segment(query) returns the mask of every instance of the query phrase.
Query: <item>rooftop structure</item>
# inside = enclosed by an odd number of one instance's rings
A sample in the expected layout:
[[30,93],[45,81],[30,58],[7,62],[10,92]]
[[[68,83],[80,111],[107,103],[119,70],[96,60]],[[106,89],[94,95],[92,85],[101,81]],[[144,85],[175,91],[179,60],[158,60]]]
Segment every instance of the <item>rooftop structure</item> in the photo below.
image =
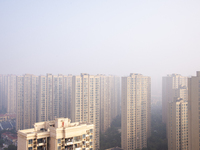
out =
[[72,149],[93,150],[94,148],[94,144],[93,139],[95,138],[93,134],[94,130],[94,126],[93,124],[74,122],[76,123],[71,123],[71,120],[67,118],[57,118],[55,119],[56,120],[43,122],[35,123],[34,128],[31,129],[21,130],[18,131],[18,149],[21,150],[63,150],[67,149],[72,150]]

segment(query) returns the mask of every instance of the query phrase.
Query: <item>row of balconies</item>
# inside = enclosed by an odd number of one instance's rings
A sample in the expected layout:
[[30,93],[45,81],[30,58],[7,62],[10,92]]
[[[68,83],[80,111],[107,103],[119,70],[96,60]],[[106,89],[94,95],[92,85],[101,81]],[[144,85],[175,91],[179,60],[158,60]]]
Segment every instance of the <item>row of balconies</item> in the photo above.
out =
[[75,150],[73,149],[78,150],[81,149],[79,150],[85,149],[86,150],[90,148],[90,149],[93,148],[92,143],[90,145],[89,143],[85,145],[85,146],[81,144],[76,144],[68,146],[63,146],[65,147],[62,146],[61,150]]

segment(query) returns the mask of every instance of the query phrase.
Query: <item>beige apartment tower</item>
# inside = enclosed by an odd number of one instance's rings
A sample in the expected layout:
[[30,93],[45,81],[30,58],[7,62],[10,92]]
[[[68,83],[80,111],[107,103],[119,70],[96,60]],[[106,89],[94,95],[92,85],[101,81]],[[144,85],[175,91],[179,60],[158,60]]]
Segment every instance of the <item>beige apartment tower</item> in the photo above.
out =
[[9,75],[0,75],[0,109],[4,108],[7,112],[9,114],[17,113],[16,112],[16,75],[12,75],[13,74]]
[[175,98],[174,101],[169,103],[169,107],[168,116],[169,116],[168,123],[168,150],[188,150],[188,102],[181,98]]
[[23,76],[17,76],[17,92],[16,90],[17,96],[17,113],[16,128],[17,130],[21,129],[25,129],[33,127],[33,125],[36,121],[36,99],[37,89],[36,91],[37,76],[27,74]]
[[192,77],[188,79],[188,110],[189,134],[189,150],[200,150],[200,71],[197,71],[197,75]]
[[77,122],[73,123],[70,122],[70,119],[66,118],[56,118],[56,119],[52,121],[40,122],[34,124],[34,128],[23,130],[19,130],[18,133],[18,150],[71,150],[95,150],[94,146],[94,142],[95,137],[93,133],[94,131],[94,126],[93,124],[81,123]]
[[126,77],[122,77],[122,90],[121,97],[122,103],[121,101],[122,111],[121,109],[122,116],[121,123],[122,127],[121,138],[121,142],[122,148],[126,150],[130,150],[141,149],[147,147],[147,139],[150,135],[151,131],[151,78],[140,74],[130,74],[130,76]]
[[174,99],[173,91],[174,89],[178,89],[180,87],[178,86],[183,86],[187,87],[187,77],[182,76],[179,74],[170,74],[172,75],[167,75],[167,76],[162,78],[162,121],[163,123],[167,123],[168,106],[168,103],[173,101]]
[[120,114],[120,79],[119,77],[110,75],[111,76],[102,75],[98,75],[100,78],[100,123],[101,131],[102,133],[106,131],[111,125],[112,121]]
[[36,106],[37,114],[37,122],[39,122],[46,121],[47,119],[47,96],[46,92],[47,94],[46,89],[47,89],[46,86],[46,76],[39,76],[37,80],[37,105],[36,103],[37,107]]
[[99,138],[100,126],[100,78],[99,76],[91,75],[85,73],[81,73],[83,74],[77,76],[73,76],[72,81],[72,102],[71,107],[72,105],[71,112],[72,122],[86,122],[94,124],[95,129],[94,132],[95,137],[94,142],[94,148],[97,149],[98,149],[100,144],[99,145],[100,136]]

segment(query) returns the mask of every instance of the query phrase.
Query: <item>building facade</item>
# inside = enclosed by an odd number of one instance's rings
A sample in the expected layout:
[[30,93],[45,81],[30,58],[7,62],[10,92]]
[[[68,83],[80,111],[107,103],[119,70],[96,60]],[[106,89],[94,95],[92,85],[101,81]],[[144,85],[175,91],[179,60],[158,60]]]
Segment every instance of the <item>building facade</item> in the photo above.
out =
[[72,81],[72,102],[71,115],[73,123],[74,122],[79,122],[81,121],[90,123],[94,124],[95,128],[94,136],[95,134],[94,145],[95,149],[98,149],[100,146],[99,141],[100,143],[100,80],[99,76],[91,75],[83,73],[82,74],[77,76],[73,76]]
[[187,87],[187,77],[182,76],[179,74],[170,74],[172,75],[167,75],[167,76],[162,78],[162,122],[167,124],[168,105],[168,103],[173,101],[174,99],[173,91],[174,89],[178,89],[180,87],[178,86],[183,86]]
[[122,149],[130,150],[141,149],[147,147],[147,138],[150,137],[151,131],[151,78],[140,74],[130,74],[130,76],[126,77],[122,77],[121,81],[122,87],[121,85],[122,90],[121,95],[121,105],[122,107],[121,112],[122,116],[121,123],[122,127],[121,134],[121,141]]
[[18,150],[63,150],[67,149],[72,150],[76,149],[87,150],[95,150],[94,145],[94,141],[95,137],[94,132],[94,125],[92,124],[81,123],[77,122],[73,123],[70,122],[70,119],[66,118],[56,118],[55,120],[51,121],[42,122],[36,123],[34,124],[34,128],[23,130],[19,130],[18,133]]
[[189,150],[194,150],[192,149],[199,150],[200,150],[200,71],[197,71],[197,72],[196,76],[192,76],[192,77],[188,79],[188,113],[189,131]]
[[100,115],[100,122],[101,132],[103,133],[110,127],[113,120],[121,113],[120,102],[120,78],[116,76],[97,75],[100,77]]
[[169,108],[168,115],[169,117],[168,122],[168,149],[171,150],[188,150],[188,102],[181,98],[176,98],[178,99],[174,99],[174,101],[169,103]]
[[17,130],[31,128],[36,121],[36,113],[37,89],[37,76],[27,74],[23,76],[17,76],[17,81],[16,85],[17,91],[16,89],[17,101],[17,113],[16,128]]

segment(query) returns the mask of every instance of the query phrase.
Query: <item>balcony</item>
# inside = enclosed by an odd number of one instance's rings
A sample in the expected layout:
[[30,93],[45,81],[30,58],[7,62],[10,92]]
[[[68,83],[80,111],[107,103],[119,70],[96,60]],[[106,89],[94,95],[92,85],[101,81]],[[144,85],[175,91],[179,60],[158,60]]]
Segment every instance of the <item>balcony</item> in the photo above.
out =
[[67,138],[66,140],[65,138],[65,143],[68,145],[72,145],[73,143],[73,138]]
[[70,146],[65,146],[65,150],[73,150],[73,145],[68,145]]
[[76,136],[78,137],[74,137],[74,142],[78,142],[82,141],[82,136]]

